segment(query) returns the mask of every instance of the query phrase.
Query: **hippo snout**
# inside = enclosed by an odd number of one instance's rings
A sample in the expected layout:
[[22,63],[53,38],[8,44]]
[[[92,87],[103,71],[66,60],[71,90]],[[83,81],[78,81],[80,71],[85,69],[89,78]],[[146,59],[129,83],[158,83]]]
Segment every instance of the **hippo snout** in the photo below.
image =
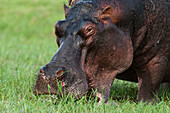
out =
[[54,70],[54,72],[51,72],[51,70],[49,70],[48,66],[43,66],[45,67],[42,67],[39,71],[36,82],[34,86],[34,87],[33,91],[35,95],[48,94],[57,94],[58,84],[58,83],[56,82],[61,81],[62,87],[66,86],[66,82],[65,84],[62,80],[64,76],[65,68],[63,67],[59,67]]
[[[35,95],[48,94],[54,94],[61,95],[59,94],[64,93],[66,94],[71,93],[75,95],[75,96],[79,98],[80,97],[87,91],[88,87],[86,79],[87,78],[79,77],[79,75],[85,75],[81,71],[76,69],[77,68],[66,66],[57,66],[53,64],[47,64],[46,66],[42,67],[39,71],[36,82],[35,83],[33,91]],[[60,92],[59,87],[61,87],[62,88],[62,92]]]

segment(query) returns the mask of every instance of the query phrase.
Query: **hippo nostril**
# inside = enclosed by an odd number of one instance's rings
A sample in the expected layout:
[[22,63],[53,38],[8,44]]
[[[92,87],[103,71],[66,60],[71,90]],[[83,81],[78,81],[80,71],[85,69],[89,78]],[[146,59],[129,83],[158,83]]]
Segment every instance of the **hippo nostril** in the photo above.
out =
[[64,68],[60,68],[62,67],[58,68],[55,74],[55,75],[58,79],[62,79],[60,78],[62,77],[64,72]]
[[62,75],[64,71],[62,70],[64,69],[61,69],[56,71],[56,75],[60,76],[61,75]]
[[62,75],[64,71],[62,70],[58,70],[57,72],[56,70],[56,75],[60,76],[61,75]]
[[40,69],[39,73],[44,73],[44,70],[42,69]]
[[42,69],[41,68],[38,75],[41,76],[45,76],[44,70]]

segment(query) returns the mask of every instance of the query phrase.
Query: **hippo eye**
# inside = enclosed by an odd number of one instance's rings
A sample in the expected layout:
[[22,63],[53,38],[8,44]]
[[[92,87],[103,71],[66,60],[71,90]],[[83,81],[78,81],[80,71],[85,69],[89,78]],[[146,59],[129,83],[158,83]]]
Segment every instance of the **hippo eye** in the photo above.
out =
[[91,36],[95,33],[95,25],[91,24],[87,23],[89,24],[84,25],[81,30],[81,36],[87,38]]
[[93,29],[91,26],[87,28],[87,32],[91,32]]

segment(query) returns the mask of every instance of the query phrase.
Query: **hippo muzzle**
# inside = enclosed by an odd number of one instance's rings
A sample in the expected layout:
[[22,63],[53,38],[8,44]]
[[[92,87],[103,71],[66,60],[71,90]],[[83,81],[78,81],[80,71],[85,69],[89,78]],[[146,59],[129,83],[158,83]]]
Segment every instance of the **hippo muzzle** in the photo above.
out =
[[[38,74],[38,76],[35,84],[34,89],[33,91],[35,95],[48,94],[55,94],[60,95],[61,93],[66,94],[66,95],[70,93],[79,98],[81,98],[86,92],[88,88],[87,81],[86,83],[86,78],[81,78],[77,75],[83,75],[85,76],[84,72],[79,69],[70,66],[66,67],[67,66],[63,64],[63,65],[60,64],[60,66],[55,66],[55,65],[59,64],[60,63],[53,62],[52,62],[41,68]],[[58,90],[61,86],[62,92]]]

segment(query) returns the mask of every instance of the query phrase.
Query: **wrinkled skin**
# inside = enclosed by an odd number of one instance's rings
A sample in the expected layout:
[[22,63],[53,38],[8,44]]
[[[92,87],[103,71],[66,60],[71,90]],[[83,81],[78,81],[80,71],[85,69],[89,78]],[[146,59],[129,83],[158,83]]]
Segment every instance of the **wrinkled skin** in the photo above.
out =
[[69,4],[73,7],[70,8],[64,5],[66,19],[59,21],[55,24],[55,31],[57,38],[58,50],[49,63],[40,70],[34,87],[34,94],[49,94],[49,89],[51,94],[58,94],[58,90],[57,81],[62,81],[62,89],[66,94],[70,93],[80,98],[91,89],[97,90],[96,96],[100,98],[99,102],[108,100],[111,86],[115,78],[134,82],[138,82],[139,87],[138,92],[138,101],[156,100],[155,95],[157,92],[161,83],[170,83],[170,47],[169,22],[170,16],[168,7],[169,3],[164,0],[159,1],[155,0],[150,1],[148,0],[105,0],[69,0]]

